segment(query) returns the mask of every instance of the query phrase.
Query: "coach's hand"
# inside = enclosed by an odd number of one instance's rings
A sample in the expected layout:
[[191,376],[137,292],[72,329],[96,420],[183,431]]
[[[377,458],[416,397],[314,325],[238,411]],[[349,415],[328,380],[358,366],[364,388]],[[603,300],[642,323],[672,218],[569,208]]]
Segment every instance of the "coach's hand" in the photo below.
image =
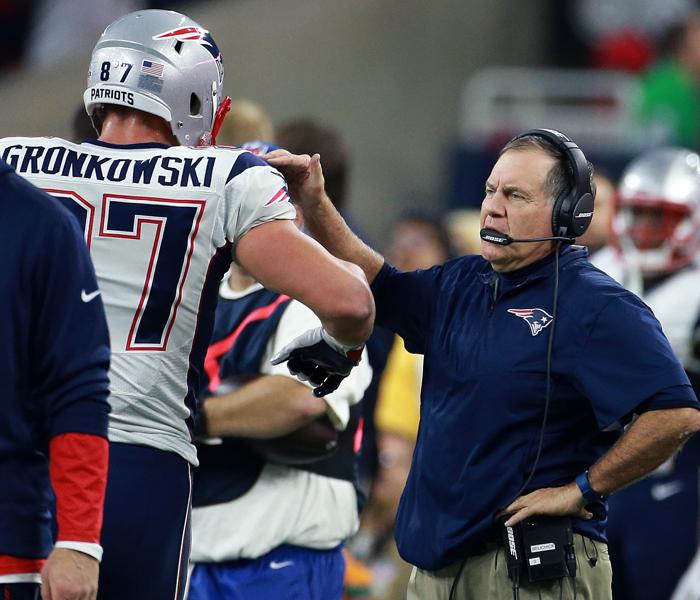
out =
[[81,552],[64,548],[55,548],[49,556],[41,574],[41,596],[43,600],[96,600],[98,586],[99,562],[94,558]]
[[314,396],[321,397],[334,391],[355,366],[359,363],[364,345],[356,347],[347,347],[336,340],[322,328],[317,328],[306,332],[281,349],[270,361],[274,365],[287,361],[290,373],[302,381],[309,381],[314,388]]
[[265,154],[263,158],[283,174],[287,182],[290,194],[294,201],[303,211],[312,209],[325,195],[325,183],[319,154],[310,155],[295,155],[283,149],[278,149]]
[[594,515],[584,508],[585,502],[580,490],[574,481],[564,486],[540,489],[519,497],[501,512],[498,517],[507,516],[506,526],[512,526],[521,521],[535,515],[564,516],[572,516],[588,520]]

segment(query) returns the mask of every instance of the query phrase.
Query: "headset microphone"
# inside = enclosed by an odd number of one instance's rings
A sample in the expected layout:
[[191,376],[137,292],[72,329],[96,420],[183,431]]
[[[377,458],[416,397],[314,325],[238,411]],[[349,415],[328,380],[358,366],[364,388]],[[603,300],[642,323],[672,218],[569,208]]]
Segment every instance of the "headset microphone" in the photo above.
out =
[[480,237],[484,240],[496,244],[505,246],[514,243],[523,243],[547,241],[564,241],[570,243],[574,242],[573,238],[561,236],[554,236],[523,239],[515,239],[508,235],[495,230],[485,228],[480,230]]

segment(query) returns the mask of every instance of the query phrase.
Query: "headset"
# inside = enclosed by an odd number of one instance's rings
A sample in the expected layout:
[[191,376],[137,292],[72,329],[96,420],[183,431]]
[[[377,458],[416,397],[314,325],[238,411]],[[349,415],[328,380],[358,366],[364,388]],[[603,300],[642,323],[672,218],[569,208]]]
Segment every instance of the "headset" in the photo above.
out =
[[521,138],[533,136],[546,140],[563,154],[570,169],[567,173],[569,184],[561,194],[554,201],[552,212],[552,236],[538,238],[514,239],[506,234],[490,229],[482,229],[479,236],[486,241],[502,245],[514,243],[548,241],[548,240],[572,243],[587,230],[593,217],[594,199],[588,162],[580,148],[569,138],[561,132],[550,129],[531,129],[512,138],[509,144]]

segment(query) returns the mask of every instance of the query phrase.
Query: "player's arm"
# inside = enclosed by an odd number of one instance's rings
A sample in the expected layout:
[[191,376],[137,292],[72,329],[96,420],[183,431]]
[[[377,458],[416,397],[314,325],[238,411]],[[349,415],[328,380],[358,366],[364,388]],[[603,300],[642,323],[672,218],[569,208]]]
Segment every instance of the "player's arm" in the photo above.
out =
[[312,390],[306,385],[286,375],[264,375],[231,392],[220,396],[212,396],[205,399],[202,405],[203,416],[208,436],[215,437],[275,438],[296,430],[322,415],[326,413],[327,406],[324,400],[313,395]]
[[326,194],[324,186],[324,180],[319,155],[294,155],[284,150],[277,150],[265,155],[266,160],[281,171],[287,180],[291,194],[303,214],[305,225],[313,237],[333,255],[361,267],[368,281],[372,282],[384,263],[384,258],[363,242],[351,231]]
[[49,462],[51,482],[56,496],[57,542],[42,571],[42,596],[54,600],[95,597],[99,562],[102,552],[100,541],[108,458],[107,425],[109,409],[108,400],[109,341],[103,307],[99,296],[84,302],[98,288],[84,239],[72,219],[66,212],[65,222],[56,223],[51,235],[43,239],[45,251],[37,270],[38,280],[46,286],[33,307],[33,328],[30,349],[32,363],[35,367],[36,395],[47,420],[50,435]]
[[374,318],[374,304],[371,292],[363,273],[355,266],[332,256],[311,238],[300,232],[291,220],[276,220],[254,227],[241,238],[236,247],[236,258],[241,265],[266,288],[284,293],[300,301],[311,309],[320,319],[324,329],[339,342],[349,347],[361,345],[370,336]]

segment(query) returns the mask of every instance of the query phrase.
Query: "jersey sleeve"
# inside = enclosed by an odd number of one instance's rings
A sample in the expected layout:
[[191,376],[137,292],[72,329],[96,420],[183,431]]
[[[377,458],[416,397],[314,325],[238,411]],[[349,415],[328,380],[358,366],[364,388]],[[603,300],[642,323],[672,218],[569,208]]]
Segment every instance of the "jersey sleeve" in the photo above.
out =
[[33,317],[29,348],[29,355],[35,370],[35,383],[34,396],[47,419],[50,438],[65,433],[85,433],[106,437],[109,408],[107,401],[110,352],[107,325],[94,271],[83,236],[72,216],[66,212],[58,222],[53,224],[41,242],[43,250],[34,271],[35,289],[42,290],[33,297]]
[[602,430],[633,413],[648,409],[651,399],[654,409],[691,405],[700,408],[691,388],[687,375],[674,353],[657,320],[649,308],[632,293],[617,294],[605,305],[593,322],[588,333],[588,337],[581,350],[576,371],[576,384],[591,403],[599,426]]
[[[291,377],[285,362],[279,365],[271,365],[269,359],[293,339],[310,329],[322,326],[319,319],[310,309],[300,302],[292,300],[284,311],[275,333],[270,339],[261,364],[261,372],[265,374]],[[343,430],[347,425],[349,418],[351,406],[360,402],[371,380],[372,371],[365,348],[360,362],[341,383],[336,391],[324,397],[328,407],[328,415],[336,429]],[[311,389],[311,383],[300,381]]]
[[406,349],[410,352],[424,354],[435,299],[438,290],[437,283],[442,267],[410,272],[400,272],[386,262],[371,284],[376,306],[375,324],[386,328],[401,336],[404,340]]
[[260,158],[248,152],[244,152],[237,158],[225,189],[226,202],[228,203],[226,230],[227,239],[235,244],[249,230],[264,223],[278,219],[295,219],[296,212],[290,201],[286,182],[280,173]]

